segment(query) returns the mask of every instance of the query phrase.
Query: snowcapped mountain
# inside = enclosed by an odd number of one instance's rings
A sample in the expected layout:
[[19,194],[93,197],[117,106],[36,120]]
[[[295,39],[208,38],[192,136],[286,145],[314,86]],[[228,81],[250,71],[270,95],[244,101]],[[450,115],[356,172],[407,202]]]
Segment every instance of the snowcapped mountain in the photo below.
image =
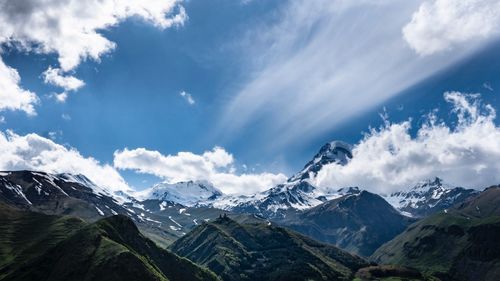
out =
[[418,183],[416,185],[405,191],[394,192],[385,198],[389,203],[404,214],[414,217],[423,217],[435,212],[447,209],[456,204],[464,201],[476,195],[479,192],[472,189],[467,189],[460,187],[455,187],[445,183],[439,178],[437,177],[432,180],[425,180]]
[[334,141],[324,145],[314,157],[306,164],[302,170],[287,180],[287,182],[278,185],[256,195],[236,198],[224,198],[214,206],[238,212],[255,213],[268,217],[284,217],[288,213],[307,209],[318,205],[325,202],[353,192],[358,193],[359,189],[355,188],[351,188],[327,191],[321,190],[310,184],[308,180],[317,174],[324,165],[334,163],[341,165],[345,165],[352,157],[351,146],[344,142],[338,141]]
[[137,193],[136,197],[143,200],[148,199],[154,199],[171,202],[190,207],[198,205],[208,205],[215,200],[223,196],[222,192],[207,181],[187,181],[172,184],[164,182],[155,185],[149,189]]
[[138,219],[134,214],[122,206],[122,204],[111,194],[103,188],[96,185],[83,175],[61,174],[53,174],[41,172],[29,171],[14,171],[10,172],[0,172],[0,200],[8,203],[17,207],[24,208],[51,214],[71,214],[92,221],[104,216],[116,214],[125,214]]
[[[157,200],[144,202],[139,201],[127,193],[111,194],[105,189],[98,186],[83,175],[63,174],[53,174],[35,171],[12,171],[8,172],[0,172],[0,203],[22,209],[53,215],[69,215],[81,218],[87,221],[92,222],[105,217],[119,214],[129,216],[143,232],[156,242],[165,245],[181,236],[199,221],[216,217],[221,211],[208,211],[200,209],[198,213],[194,211],[186,212],[185,206]],[[159,207],[162,203],[163,210]]]
[[133,194],[139,200],[156,200],[174,203],[189,207],[212,207],[242,213],[248,213],[259,214],[268,217],[279,217],[289,210],[302,210],[316,206],[326,201],[334,199],[354,190],[343,189],[327,192],[318,189],[309,183],[309,179],[314,176],[324,165],[334,163],[345,165],[352,157],[351,146],[345,142],[334,141],[324,145],[314,157],[304,167],[301,171],[290,178],[285,183],[272,187],[268,190],[249,196],[240,196],[226,195],[210,183],[206,181],[191,181],[175,183],[160,183],[144,191]]
[[322,146],[318,153],[314,156],[312,160],[307,163],[301,171],[290,178],[287,182],[294,182],[308,179],[317,174],[325,164],[336,163],[340,165],[346,165],[351,158],[352,160],[352,147],[350,144],[340,141],[333,141]]

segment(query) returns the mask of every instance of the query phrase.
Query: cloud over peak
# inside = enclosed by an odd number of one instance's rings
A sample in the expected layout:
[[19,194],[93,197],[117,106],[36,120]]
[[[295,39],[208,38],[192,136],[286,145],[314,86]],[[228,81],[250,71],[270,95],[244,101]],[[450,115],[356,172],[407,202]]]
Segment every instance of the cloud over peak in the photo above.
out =
[[133,149],[133,150],[126,149],[114,152],[114,166],[119,169],[130,169],[140,173],[151,174],[164,179],[171,183],[192,180],[205,180],[209,181],[224,192],[230,194],[250,194],[267,189],[286,180],[286,176],[282,174],[263,173],[253,174],[238,174],[233,165],[235,161],[232,155],[219,146],[214,148],[201,154],[197,154],[190,152],[180,152],[175,155],[164,155],[157,151],[153,151],[142,148]]
[[370,133],[354,147],[352,160],[345,166],[331,164],[324,167],[313,180],[315,184],[323,188],[353,186],[358,186],[376,192],[388,193],[408,187],[421,180],[437,177],[443,178],[452,184],[474,188],[481,188],[500,183],[500,161],[500,128],[494,122],[497,113],[491,106],[481,104],[478,95],[465,94],[457,92],[448,92],[444,94],[445,100],[450,104],[457,120],[456,126],[452,127],[437,119],[434,114],[430,114],[427,122],[419,128],[416,135],[412,136],[410,132],[412,120],[392,124],[388,121],[381,129],[372,129]]
[[52,173],[62,173],[83,174],[98,185],[106,188],[111,191],[125,191],[130,190],[129,186],[121,176],[118,171],[108,164],[103,164],[91,157],[82,156],[76,149],[66,147],[56,143],[52,140],[33,133],[22,136],[10,131],[5,132],[0,132],[0,170],[6,171],[13,170],[27,170],[42,171]]

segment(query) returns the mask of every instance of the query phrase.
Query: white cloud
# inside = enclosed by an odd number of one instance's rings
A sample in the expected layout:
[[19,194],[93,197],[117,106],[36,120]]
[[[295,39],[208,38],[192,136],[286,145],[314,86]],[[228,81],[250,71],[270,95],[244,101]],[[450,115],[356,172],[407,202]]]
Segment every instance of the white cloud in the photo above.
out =
[[500,2],[496,0],[434,0],[422,3],[419,9],[414,13],[411,21],[404,27],[403,31],[404,37],[411,47],[418,53],[422,55],[429,55],[437,52],[451,49],[461,44],[468,43],[474,43],[474,41],[486,39],[500,35]]
[[43,171],[51,173],[71,173],[75,174],[82,173],[98,185],[106,188],[111,191],[116,191],[120,190],[125,191],[130,189],[125,181],[116,169],[107,164],[103,164],[91,157],[84,157],[75,148],[67,148],[51,140],[32,133],[22,136],[16,134],[11,131],[4,132],[0,132],[0,170],[24,170],[22,169]]
[[6,65],[0,57],[0,111],[7,110],[21,110],[25,112],[29,115],[35,115],[36,113],[34,109],[34,105],[40,101],[34,93],[27,90],[23,89],[19,86],[20,82],[20,76],[16,70]]
[[[45,81],[60,86],[66,90],[75,90],[82,86],[82,81],[76,78],[65,75],[65,73],[76,68],[83,61],[89,59],[99,61],[102,55],[114,49],[116,44],[105,38],[101,31],[116,25],[127,18],[134,17],[141,19],[161,29],[183,24],[187,17],[184,8],[178,4],[179,0],[150,0],[146,1],[126,0],[79,1],[67,0],[49,0],[45,1],[29,0],[5,0],[0,2],[0,47],[7,48],[14,48],[44,54],[57,54],[60,68],[50,69],[45,74]],[[19,85],[19,76],[15,70],[6,66],[0,60],[0,110],[22,110],[30,114],[34,114],[33,106],[38,98],[32,93],[22,89]]]
[[62,119],[66,121],[70,121],[71,120],[71,116],[69,114],[63,113],[61,116]]
[[127,149],[114,152],[114,167],[121,169],[130,169],[142,173],[151,174],[163,178],[172,183],[190,180],[208,180],[224,192],[230,194],[249,194],[267,189],[286,180],[286,176],[282,174],[263,173],[257,174],[236,174],[233,166],[234,160],[232,155],[220,147],[216,147],[210,151],[207,151],[202,154],[196,154],[189,152],[180,152],[175,155],[163,155],[157,151],[152,151],[141,148],[131,150]]
[[52,141],[56,141],[58,137],[62,136],[62,131],[58,130],[60,131],[52,131],[48,132],[48,136]]
[[54,85],[62,88],[66,91],[75,91],[77,90],[85,85],[84,81],[81,80],[73,76],[69,75],[63,75],[62,70],[58,68],[54,68],[50,67],[42,74],[44,79],[45,83]]
[[444,96],[447,102],[451,103],[457,118],[457,125],[453,129],[442,122],[438,122],[432,113],[429,117],[428,122],[421,127],[415,137],[410,135],[411,121],[391,124],[387,121],[385,126],[378,130],[373,130],[359,143],[354,147],[352,160],[345,166],[333,164],[324,167],[312,182],[323,188],[350,186],[358,186],[372,191],[387,193],[404,188],[410,187],[418,181],[438,176],[455,185],[476,188],[481,188],[500,183],[500,133],[500,128],[494,122],[496,115],[495,110],[490,105],[482,105],[478,99],[478,95],[468,95],[455,92],[447,92]]
[[180,96],[184,98],[188,104],[193,105],[195,104],[195,101],[191,94],[190,94],[185,91],[182,91],[178,94],[180,94]]
[[88,59],[99,60],[101,55],[115,48],[115,44],[103,36],[99,31],[115,25],[129,17],[138,17],[162,29],[181,24],[186,20],[186,14],[183,8],[179,7],[178,13],[173,13],[179,1],[175,0],[152,0],[146,1],[126,0],[116,1],[112,0],[92,1],[50,0],[46,1],[28,0],[23,1],[13,0],[5,0],[0,3],[0,43],[11,43],[20,47],[43,53],[56,53],[62,70],[67,71],[73,69],[83,60]]
[[63,92],[61,93],[53,93],[47,96],[50,98],[54,98],[53,99],[60,103],[65,103],[68,97],[68,93],[67,92]]
[[246,80],[238,83],[242,86],[232,97],[221,116],[216,132],[220,138],[238,136],[237,132],[258,123],[260,131],[255,140],[264,143],[267,150],[275,152],[284,148],[299,147],[360,114],[372,109],[392,97],[458,61],[476,50],[476,46],[468,46],[437,56],[419,56],[409,47],[402,34],[402,28],[411,20],[412,14],[420,7],[421,1],[380,0],[376,1],[319,0],[315,1],[299,0],[289,2],[272,22],[277,24],[258,26],[252,29],[241,43],[243,58],[248,57]]

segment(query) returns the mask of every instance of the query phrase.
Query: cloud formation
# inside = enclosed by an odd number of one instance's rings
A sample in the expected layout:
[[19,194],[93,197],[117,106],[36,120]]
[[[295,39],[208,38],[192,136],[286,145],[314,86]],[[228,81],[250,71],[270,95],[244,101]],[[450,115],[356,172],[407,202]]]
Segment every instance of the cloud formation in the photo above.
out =
[[269,149],[273,151],[293,146],[300,146],[351,119],[381,104],[388,99],[455,63],[477,50],[479,44],[467,44],[438,56],[420,56],[411,49],[403,37],[402,29],[410,22],[414,13],[419,9],[421,2],[392,0],[366,1],[322,0],[314,1],[301,0],[289,2],[277,16],[276,24],[255,27],[241,44],[246,57],[252,58],[245,67],[249,74],[228,104],[220,119],[219,127],[220,136],[238,136],[237,132],[258,123],[260,129],[259,134],[263,136],[262,143],[269,144],[268,139],[274,139]]
[[195,101],[191,94],[190,94],[185,91],[182,91],[178,94],[183,98],[184,98],[189,105],[194,105],[195,103]]
[[430,55],[437,52],[451,49],[461,44],[475,40],[482,40],[500,35],[500,2],[496,0],[434,0],[422,3],[418,10],[413,14],[412,19],[403,29],[404,38],[415,51],[422,55]]
[[418,131],[415,137],[410,134],[411,120],[392,124],[387,121],[384,127],[377,130],[373,129],[367,136],[354,147],[352,160],[345,166],[333,164],[325,166],[313,180],[314,184],[327,189],[348,186],[358,186],[376,192],[388,193],[413,186],[418,181],[439,176],[453,185],[481,189],[491,185],[500,183],[500,134],[500,128],[495,123],[496,111],[489,105],[482,105],[479,100],[478,95],[464,94],[457,92],[448,92],[444,94],[445,100],[452,105],[452,110],[456,118],[456,126],[452,128],[436,118],[435,114],[430,114],[427,121]]
[[67,148],[51,140],[32,133],[22,136],[18,135],[11,131],[0,132],[0,170],[6,171],[13,170],[29,170],[42,171],[52,173],[62,173],[83,174],[99,186],[104,187],[112,192],[117,191],[126,191],[130,189],[126,182],[115,168],[107,164],[103,164],[91,157],[84,157],[75,148]]
[[7,110],[21,110],[32,116],[36,114],[34,106],[39,100],[35,93],[24,89],[19,86],[20,82],[20,77],[16,69],[7,66],[0,57],[0,111]]
[[202,154],[195,154],[191,152],[180,152],[175,155],[163,155],[157,151],[151,151],[144,148],[139,148],[131,150],[127,149],[114,152],[114,166],[119,169],[130,169],[140,173],[151,174],[162,178],[171,183],[190,180],[208,180],[225,193],[230,194],[250,194],[267,189],[286,180],[286,176],[282,174],[263,173],[255,174],[237,174],[233,166],[234,160],[232,155],[220,147],[214,147],[211,151],[207,151]]
[[58,68],[54,68],[50,67],[42,74],[45,83],[54,85],[62,88],[66,91],[75,91],[85,85],[83,81],[73,76],[69,75],[63,75],[62,70]]
[[[70,88],[75,90],[78,88],[77,81],[65,75],[68,71],[75,69],[82,61],[89,59],[99,61],[102,55],[114,49],[117,45],[103,36],[100,31],[116,25],[127,18],[136,17],[162,29],[177,25],[182,25],[187,18],[184,8],[178,5],[179,0],[150,0],[146,1],[126,0],[117,1],[113,0],[91,1],[56,0],[39,1],[35,0],[6,0],[0,2],[0,46],[4,48],[15,48],[25,51],[46,54],[57,54],[60,69],[49,69],[49,78],[45,80],[65,89]],[[29,114],[34,112],[33,105],[36,99],[20,86],[19,79],[13,79],[0,74],[0,95],[11,96],[8,100],[15,101],[8,104],[0,100],[0,109],[23,110]],[[0,71],[4,71],[4,63],[0,61]],[[57,74],[57,77],[50,76]]]

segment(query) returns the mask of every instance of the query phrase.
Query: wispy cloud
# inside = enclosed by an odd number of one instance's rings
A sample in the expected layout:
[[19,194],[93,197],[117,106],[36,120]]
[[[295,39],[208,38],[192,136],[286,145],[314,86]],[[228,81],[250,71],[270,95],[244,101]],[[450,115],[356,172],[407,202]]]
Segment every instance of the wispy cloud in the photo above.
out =
[[195,101],[191,94],[190,94],[185,91],[182,91],[178,94],[183,98],[184,98],[189,105],[194,105],[195,103]]
[[63,113],[61,116],[62,119],[66,121],[70,121],[71,120],[71,116],[69,114]]
[[411,22],[413,14],[418,10],[422,2],[389,0],[371,1],[333,1],[329,0],[309,1],[291,1],[282,11],[279,22],[273,26],[259,26],[250,34],[242,45],[249,47],[245,50],[255,63],[251,65],[251,74],[227,105],[219,123],[219,134],[226,136],[238,136],[237,132],[253,124],[260,124],[263,141],[272,139],[269,149],[303,144],[317,136],[328,131],[355,116],[375,107],[396,94],[460,60],[481,46],[479,41],[455,46],[452,52],[446,52],[431,56],[419,56],[403,38],[403,27]]
[[361,141],[354,147],[352,160],[344,166],[334,164],[326,165],[312,181],[317,185],[323,188],[335,188],[349,186],[357,186],[376,192],[388,193],[412,186],[418,181],[439,176],[454,185],[481,189],[491,185],[500,183],[500,161],[500,128],[495,124],[496,112],[490,105],[482,105],[477,94],[472,95],[455,92],[447,92],[443,96],[451,106],[456,118],[456,126],[452,127],[437,119],[434,114],[430,114],[427,122],[419,128],[415,138],[410,134],[411,120],[400,123],[390,123],[387,119],[385,125],[378,130],[374,129]]

